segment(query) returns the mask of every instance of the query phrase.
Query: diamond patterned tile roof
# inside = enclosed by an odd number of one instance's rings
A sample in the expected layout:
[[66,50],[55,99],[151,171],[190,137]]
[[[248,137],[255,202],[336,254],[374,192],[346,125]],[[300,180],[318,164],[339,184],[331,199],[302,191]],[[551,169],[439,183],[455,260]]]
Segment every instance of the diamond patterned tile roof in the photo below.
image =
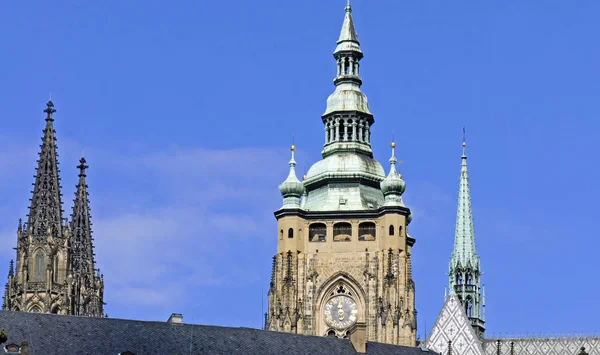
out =
[[498,347],[498,340],[500,340],[500,346],[501,354],[510,354],[511,342],[513,347],[514,355],[575,355],[580,353],[582,346],[587,354],[592,355],[600,355],[600,338],[589,336],[575,336],[549,337],[529,338],[491,338],[484,341],[485,354],[492,355],[496,355]]
[[452,340],[452,353],[459,355],[484,355],[483,349],[460,301],[456,295],[451,295],[446,297],[444,305],[430,333],[424,343],[425,347],[431,350],[439,353],[446,354],[448,349],[448,342]]

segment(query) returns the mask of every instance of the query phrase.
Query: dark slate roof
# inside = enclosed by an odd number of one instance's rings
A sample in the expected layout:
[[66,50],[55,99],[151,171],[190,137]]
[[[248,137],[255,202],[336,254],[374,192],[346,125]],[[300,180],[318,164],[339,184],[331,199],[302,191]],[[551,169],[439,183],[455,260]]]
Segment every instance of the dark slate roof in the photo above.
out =
[[[123,352],[130,351],[137,355],[200,355],[233,355],[237,354],[252,355],[320,355],[324,354],[337,355],[357,354],[349,340],[343,339],[299,335],[265,331],[256,329],[184,324],[104,318],[98,318],[22,312],[0,311],[0,329],[5,329],[8,335],[8,340],[4,345],[14,343],[19,344],[26,339],[29,343],[29,355],[58,355],[75,354],[98,355],[116,355]],[[436,354],[419,348],[397,346],[378,343],[367,343],[367,355],[411,355]]]

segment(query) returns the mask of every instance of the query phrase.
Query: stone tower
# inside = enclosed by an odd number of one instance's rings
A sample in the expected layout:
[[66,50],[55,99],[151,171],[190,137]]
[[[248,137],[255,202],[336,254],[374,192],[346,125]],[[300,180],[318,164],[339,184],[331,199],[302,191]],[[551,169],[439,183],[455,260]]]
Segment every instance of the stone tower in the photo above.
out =
[[5,292],[3,306],[3,310],[68,314],[103,317],[103,277],[95,267],[86,179],[86,160],[82,158],[78,167],[80,172],[70,223],[63,219],[62,200],[58,163],[58,158],[53,115],[56,111],[53,102],[49,101],[45,110],[47,115],[32,195],[27,222],[23,225],[20,219],[17,234],[16,265],[11,259]]
[[480,260],[476,250],[470,191],[467,165],[466,142],[463,138],[462,148],[463,147],[460,182],[454,245],[449,267],[449,282],[450,294],[456,294],[464,306],[467,316],[478,336],[483,340],[485,328],[485,303],[481,281],[481,275]]
[[346,337],[350,328],[355,326],[366,327],[368,341],[416,346],[415,286],[411,272],[411,253],[415,240],[406,232],[412,214],[402,201],[405,184],[397,170],[393,142],[390,171],[387,177],[381,164],[373,158],[371,143],[371,127],[375,123],[365,95],[361,90],[360,62],[363,57],[352,16],[352,7],[348,4],[340,36],[334,54],[337,70],[334,93],[328,98],[326,112],[322,115],[325,137],[322,159],[312,166],[301,182],[296,175],[295,147],[293,145],[289,176],[279,187],[283,197],[283,205],[275,214],[278,224],[278,248],[273,260],[266,328],[270,330],[322,336]]

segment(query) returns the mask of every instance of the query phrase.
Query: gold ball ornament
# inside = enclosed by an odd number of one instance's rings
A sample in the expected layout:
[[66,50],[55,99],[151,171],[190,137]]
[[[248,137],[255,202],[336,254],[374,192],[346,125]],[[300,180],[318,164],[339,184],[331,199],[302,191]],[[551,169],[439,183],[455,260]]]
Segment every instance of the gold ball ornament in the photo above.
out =
[[466,142],[463,142],[462,145],[464,147],[466,147]]
[[391,148],[395,148],[396,147],[396,143],[394,142],[391,143]]
[[292,150],[290,151],[295,151],[296,147],[295,145],[291,145],[290,149]]

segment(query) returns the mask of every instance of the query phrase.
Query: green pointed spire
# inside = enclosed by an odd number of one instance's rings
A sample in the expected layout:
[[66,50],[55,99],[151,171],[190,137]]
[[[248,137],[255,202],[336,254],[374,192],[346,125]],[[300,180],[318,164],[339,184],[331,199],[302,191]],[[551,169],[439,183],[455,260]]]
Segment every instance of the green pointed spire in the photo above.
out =
[[461,173],[460,182],[456,223],[454,248],[451,261],[450,269],[461,267],[462,268],[470,267],[475,269],[479,269],[479,257],[476,252],[473,220],[467,163],[466,142],[462,141],[463,153],[461,159]]
[[462,303],[474,329],[480,338],[483,339],[485,328],[485,323],[483,315],[483,306],[480,283],[481,272],[480,265],[480,260],[476,250],[471,200],[467,163],[466,140],[463,136],[462,148],[461,169],[454,245],[449,267],[449,286],[451,295],[456,294]]

